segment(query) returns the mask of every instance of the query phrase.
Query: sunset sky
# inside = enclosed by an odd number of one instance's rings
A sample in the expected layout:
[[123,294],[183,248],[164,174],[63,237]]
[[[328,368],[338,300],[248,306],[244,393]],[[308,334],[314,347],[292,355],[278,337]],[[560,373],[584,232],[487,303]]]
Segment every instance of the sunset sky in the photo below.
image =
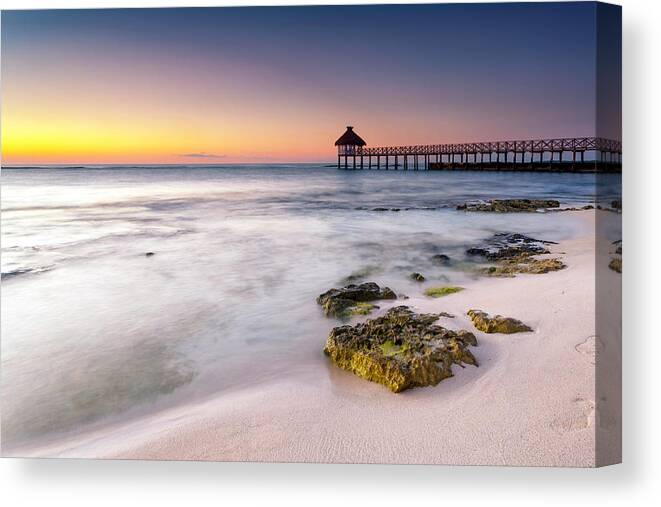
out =
[[[593,3],[565,4],[503,4],[333,7],[7,11],[2,12],[2,164],[303,162],[334,160],[334,140],[351,124],[370,146],[595,135],[595,7]],[[607,130],[610,137],[619,137],[619,118]]]

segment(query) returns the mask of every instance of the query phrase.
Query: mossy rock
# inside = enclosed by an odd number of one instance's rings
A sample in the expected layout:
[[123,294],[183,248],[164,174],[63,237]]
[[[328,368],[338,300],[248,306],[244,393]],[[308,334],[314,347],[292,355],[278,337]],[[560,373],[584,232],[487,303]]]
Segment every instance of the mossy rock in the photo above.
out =
[[510,334],[522,332],[529,332],[534,331],[529,326],[516,319],[499,315],[492,317],[490,317],[487,313],[480,310],[471,309],[467,313],[474,325],[477,329],[486,333],[497,333]]
[[396,299],[396,294],[390,288],[386,287],[382,288],[377,284],[373,282],[368,282],[357,285],[351,284],[339,289],[335,288],[329,290],[319,296],[316,301],[321,306],[325,316],[336,317],[344,319],[354,315],[366,315],[376,306],[361,304],[376,300],[385,299]]
[[618,273],[622,273],[622,260],[618,258],[612,258],[609,264],[609,268],[614,271]]
[[512,277],[518,274],[542,274],[560,270],[565,268],[566,266],[559,258],[537,259],[527,254],[522,254],[517,257],[510,259],[500,261],[496,266],[489,266],[481,269],[480,272],[485,275],[496,277]]
[[463,330],[455,332],[436,324],[438,314],[417,314],[405,306],[398,306],[389,310],[384,316],[351,326],[341,326],[333,329],[327,339],[324,352],[336,366],[353,373],[360,377],[383,385],[394,392],[400,392],[408,388],[435,385],[444,379],[453,376],[451,364],[469,364],[477,366],[477,362],[468,347],[477,345],[477,340],[473,333]]
[[430,287],[425,290],[424,293],[427,296],[437,298],[442,297],[459,292],[465,289],[463,287],[451,286],[441,286],[439,287]]
[[409,278],[415,281],[422,282],[424,282],[426,279],[422,274],[417,272],[414,272],[409,275]]

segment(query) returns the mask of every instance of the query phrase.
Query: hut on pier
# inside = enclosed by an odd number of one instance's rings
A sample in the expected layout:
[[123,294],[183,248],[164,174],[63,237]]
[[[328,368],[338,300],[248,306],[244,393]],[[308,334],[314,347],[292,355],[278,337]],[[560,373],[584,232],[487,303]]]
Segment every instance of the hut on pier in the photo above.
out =
[[340,168],[341,157],[344,157],[344,167],[347,168],[348,164],[348,158],[353,156],[353,165],[355,169],[355,158],[358,153],[358,148],[364,147],[367,143],[357,134],[353,130],[353,126],[347,126],[345,133],[334,143],[338,148],[338,168]]

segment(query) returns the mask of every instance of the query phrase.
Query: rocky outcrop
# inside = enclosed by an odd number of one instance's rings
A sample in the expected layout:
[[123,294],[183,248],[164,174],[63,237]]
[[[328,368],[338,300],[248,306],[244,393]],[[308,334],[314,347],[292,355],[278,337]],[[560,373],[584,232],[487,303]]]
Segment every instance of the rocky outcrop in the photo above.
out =
[[594,210],[595,206],[590,204],[579,207],[567,207],[563,208],[549,209],[548,211],[560,212],[571,211],[577,211]]
[[474,325],[477,329],[486,333],[498,333],[509,334],[523,332],[531,332],[532,328],[518,320],[513,318],[505,317],[498,315],[491,317],[485,312],[480,310],[472,309],[467,312]]
[[480,273],[487,276],[498,277],[512,277],[518,274],[544,274],[553,271],[557,271],[565,268],[566,266],[559,258],[537,259],[529,255],[524,254],[513,258],[499,261],[497,265],[485,267],[480,269]]
[[341,288],[333,288],[318,296],[317,303],[322,306],[325,315],[333,317],[344,318],[357,314],[366,314],[376,307],[372,305],[359,304],[382,299],[396,299],[396,295],[390,288],[386,287],[382,288],[377,284],[373,282],[367,282],[357,285],[351,284]]
[[468,249],[465,254],[473,257],[478,256],[496,263],[496,265],[484,267],[477,270],[482,274],[489,276],[504,277],[511,277],[521,273],[534,274],[542,274],[563,269],[567,266],[558,258],[537,259],[533,256],[551,253],[546,246],[555,243],[548,241],[540,240],[517,233],[498,233],[488,240],[481,246]]
[[467,364],[478,366],[477,362],[468,347],[477,345],[477,341],[473,333],[463,330],[455,332],[436,324],[439,314],[417,314],[405,306],[398,306],[389,310],[384,316],[351,326],[336,327],[330,332],[325,345],[324,352],[336,366],[351,372],[364,379],[384,385],[393,392],[400,392],[408,388],[435,385],[444,379],[453,376],[451,364]]
[[518,233],[496,233],[489,239],[484,242],[481,246],[468,249],[465,253],[469,256],[481,256],[490,261],[515,258],[524,254],[531,255],[546,254],[550,253],[547,246],[555,243],[550,241],[540,240]]
[[541,209],[559,208],[559,201],[555,200],[521,199],[499,199],[483,202],[465,203],[457,206],[457,210],[504,213],[505,212],[535,212]]
[[422,282],[423,282],[426,280],[424,276],[420,273],[416,272],[414,272],[409,275],[409,278],[415,281]]

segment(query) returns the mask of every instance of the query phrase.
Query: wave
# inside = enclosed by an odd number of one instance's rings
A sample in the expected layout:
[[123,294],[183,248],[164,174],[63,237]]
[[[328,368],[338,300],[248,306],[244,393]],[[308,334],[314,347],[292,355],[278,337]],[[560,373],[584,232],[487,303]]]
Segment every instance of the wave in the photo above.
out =
[[0,273],[0,279],[4,281],[23,275],[32,274],[37,274],[47,272],[55,268],[51,265],[49,266],[40,266],[29,268],[24,267],[11,270],[4,272]]

